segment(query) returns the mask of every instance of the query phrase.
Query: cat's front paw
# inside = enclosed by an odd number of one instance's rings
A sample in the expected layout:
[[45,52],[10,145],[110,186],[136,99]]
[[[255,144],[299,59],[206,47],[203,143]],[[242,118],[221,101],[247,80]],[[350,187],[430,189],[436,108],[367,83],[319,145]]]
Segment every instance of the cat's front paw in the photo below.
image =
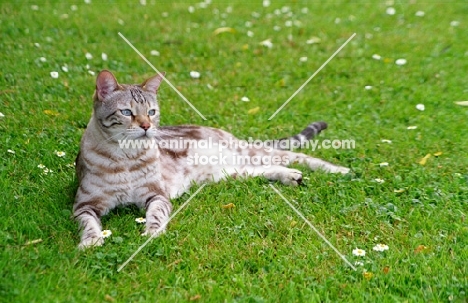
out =
[[102,237],[87,237],[89,238],[82,239],[78,247],[79,249],[83,250],[91,247],[98,246],[102,246],[104,243],[104,241]]
[[280,180],[283,184],[293,186],[297,186],[301,184],[302,182],[302,172],[298,170],[294,169],[289,169],[281,178]]
[[140,235],[143,236],[157,237],[165,233],[166,232],[166,228],[164,227],[163,229],[159,228],[151,228],[147,227],[145,232]]

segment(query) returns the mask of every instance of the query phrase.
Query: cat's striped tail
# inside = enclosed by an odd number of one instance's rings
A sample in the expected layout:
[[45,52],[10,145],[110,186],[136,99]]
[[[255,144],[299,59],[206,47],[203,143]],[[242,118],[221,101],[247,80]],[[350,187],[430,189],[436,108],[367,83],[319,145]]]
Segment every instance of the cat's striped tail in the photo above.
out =
[[273,147],[276,149],[286,150],[290,150],[294,148],[302,148],[308,146],[308,141],[317,135],[323,130],[327,129],[327,123],[321,121],[319,122],[314,122],[310,124],[298,134],[293,136],[279,139],[273,141]]

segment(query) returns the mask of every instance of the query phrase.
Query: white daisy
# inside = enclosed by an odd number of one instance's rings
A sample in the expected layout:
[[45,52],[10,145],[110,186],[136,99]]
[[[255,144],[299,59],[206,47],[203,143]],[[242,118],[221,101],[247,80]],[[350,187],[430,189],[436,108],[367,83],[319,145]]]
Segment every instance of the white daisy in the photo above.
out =
[[365,256],[366,254],[365,250],[359,249],[360,248],[355,248],[352,252],[353,255],[358,256]]
[[249,102],[250,100],[248,97],[244,96],[241,98],[241,101],[245,102]]
[[273,46],[273,42],[272,44],[271,39],[266,39],[268,40],[265,40],[259,43],[259,44],[264,46],[268,48],[272,48]]
[[2,118],[6,116],[4,114],[0,112],[0,118]]
[[395,62],[395,64],[401,66],[406,64],[407,62],[407,60],[402,58],[401,59],[397,59]]
[[456,27],[460,25],[460,22],[458,21],[451,21],[450,24],[451,25],[449,26]]
[[305,62],[309,59],[308,58],[304,56],[305,57],[300,57],[299,60],[301,62]]
[[382,252],[388,250],[389,248],[389,246],[384,244],[378,244],[372,248],[374,249],[372,250]]
[[382,139],[381,141],[382,143],[386,143],[390,144],[393,142],[390,140],[386,139]]
[[387,162],[383,162],[379,164],[380,167],[384,167],[389,166],[389,163]]
[[137,218],[134,220],[138,223],[145,223],[146,221],[146,219],[142,217],[138,217],[140,218]]
[[417,129],[417,126],[408,126],[407,128],[408,130],[412,130]]
[[55,79],[57,79],[59,77],[59,73],[55,71],[51,71],[53,72],[50,72],[50,76]]
[[67,154],[65,152],[61,151],[55,151],[54,153],[59,157],[63,157]]
[[92,54],[90,54],[89,52],[85,54],[86,59],[91,60],[93,58]]
[[388,7],[386,10],[386,14],[391,15],[395,15],[396,11],[395,8],[391,7]]
[[7,152],[13,154],[15,154],[15,151],[11,150],[12,149],[8,149]]
[[155,56],[160,56],[160,52],[156,50],[151,50],[150,53],[150,55]]
[[417,110],[424,111],[425,109],[425,108],[424,104],[417,104],[416,107]]
[[108,57],[106,53],[102,53],[101,56],[101,57],[103,61],[107,61],[108,59]]
[[415,14],[415,16],[420,17],[422,17],[426,14],[425,13],[424,11],[417,11]]
[[45,169],[47,167],[45,165],[41,164],[40,163],[37,167],[41,169]]
[[373,59],[377,60],[381,60],[381,56],[377,54],[373,54],[372,57]]
[[112,234],[111,230],[103,230],[101,233],[101,237],[103,238],[107,238],[111,236]]
[[199,72],[195,71],[191,71],[190,74],[190,75],[193,79],[197,79],[200,78],[201,74]]
[[40,56],[39,61],[44,62],[48,61],[47,60],[45,57],[41,57]]
[[364,87],[366,90],[371,90],[373,87],[369,85],[368,85]]
[[66,66],[62,66],[61,68],[63,72],[68,72],[68,67]]

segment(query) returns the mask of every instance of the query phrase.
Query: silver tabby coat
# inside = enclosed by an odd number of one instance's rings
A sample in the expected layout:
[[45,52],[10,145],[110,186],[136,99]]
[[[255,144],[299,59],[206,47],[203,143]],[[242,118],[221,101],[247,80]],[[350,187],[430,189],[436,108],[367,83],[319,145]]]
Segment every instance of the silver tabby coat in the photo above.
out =
[[[163,75],[157,75],[138,85],[119,84],[111,72],[103,70],[97,77],[94,97],[94,110],[87,128],[82,138],[76,166],[79,183],[74,206],[74,216],[82,228],[80,248],[103,244],[100,217],[104,215],[117,206],[132,203],[146,209],[146,228],[145,235],[155,235],[163,231],[172,210],[170,199],[175,198],[187,191],[193,183],[214,182],[230,177],[262,176],[270,180],[276,180],[288,185],[298,185],[302,179],[301,171],[285,167],[290,163],[304,164],[313,170],[320,169],[333,173],[346,173],[350,170],[303,154],[279,149],[282,142],[286,141],[300,144],[325,128],[326,124],[322,122],[312,123],[298,135],[273,141],[274,148],[259,149],[254,147],[240,148],[239,140],[229,133],[219,129],[189,125],[164,127],[159,125],[160,113],[157,98],[157,91],[163,79]],[[118,145],[123,140],[138,140],[160,142],[172,140],[199,142],[203,140],[211,140],[213,148],[195,146],[168,146],[164,144],[135,148]],[[221,153],[225,160],[215,165],[204,165],[194,162],[195,157],[218,155],[221,142],[230,142],[228,146],[224,145]],[[235,155],[250,158],[265,159],[274,157],[288,160],[273,166],[270,161],[237,163]]]

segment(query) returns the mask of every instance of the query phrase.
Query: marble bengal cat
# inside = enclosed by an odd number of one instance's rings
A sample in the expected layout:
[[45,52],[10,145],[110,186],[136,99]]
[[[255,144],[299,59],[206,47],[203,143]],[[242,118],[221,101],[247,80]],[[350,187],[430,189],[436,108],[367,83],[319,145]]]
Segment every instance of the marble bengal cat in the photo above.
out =
[[101,217],[117,206],[132,203],[146,209],[146,230],[143,235],[155,236],[164,231],[172,209],[170,199],[178,197],[189,189],[193,183],[214,182],[230,177],[236,178],[260,176],[289,185],[299,185],[302,180],[301,171],[285,167],[292,163],[302,164],[313,170],[320,169],[333,173],[348,173],[349,169],[300,153],[284,150],[284,146],[292,145],[300,146],[327,126],[324,122],[312,123],[296,136],[271,141],[263,146],[235,138],[232,134],[222,130],[208,127],[191,125],[171,126],[160,126],[160,112],[157,99],[157,91],[164,78],[164,74],[159,74],[138,85],[119,84],[111,72],[104,70],[97,75],[93,114],[82,138],[76,162],[76,171],[79,183],[74,206],[74,217],[80,224],[82,231],[80,248],[103,245],[104,241],[101,235]]

